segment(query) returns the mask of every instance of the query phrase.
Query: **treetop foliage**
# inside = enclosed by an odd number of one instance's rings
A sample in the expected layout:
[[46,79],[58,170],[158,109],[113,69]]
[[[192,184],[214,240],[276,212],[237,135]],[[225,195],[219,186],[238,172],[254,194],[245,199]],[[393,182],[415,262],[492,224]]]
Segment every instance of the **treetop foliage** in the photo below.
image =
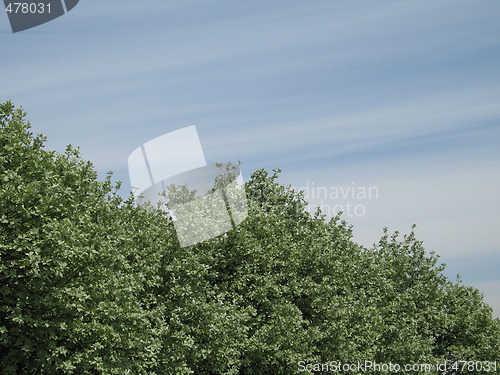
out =
[[351,228],[338,216],[327,222],[321,213],[309,214],[302,194],[277,183],[280,170],[254,172],[245,186],[248,202],[248,217],[232,231],[198,244],[181,248],[171,219],[163,210],[135,206],[133,197],[122,199],[109,174],[105,181],[99,181],[92,163],[82,160],[78,149],[69,146],[64,154],[44,149],[45,137],[31,133],[24,111],[9,102],[0,104],[0,365],[1,374],[300,374],[298,363],[356,362],[370,360],[380,363],[433,363],[447,361],[498,361],[500,350],[500,320],[492,318],[492,312],[477,289],[447,280],[436,255],[427,253],[413,231],[402,237],[385,231],[378,244],[369,250],[353,243]]

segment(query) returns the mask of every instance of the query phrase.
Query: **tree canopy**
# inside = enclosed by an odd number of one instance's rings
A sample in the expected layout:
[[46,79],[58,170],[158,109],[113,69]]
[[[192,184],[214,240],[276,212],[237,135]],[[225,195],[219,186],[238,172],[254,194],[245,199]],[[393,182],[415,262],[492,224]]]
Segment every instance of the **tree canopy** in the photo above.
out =
[[[233,230],[202,243],[181,248],[171,218],[159,208],[136,206],[132,195],[124,200],[118,193],[120,185],[111,183],[111,175],[101,182],[92,164],[82,159],[78,149],[69,146],[64,154],[44,149],[45,137],[33,134],[25,112],[8,101],[0,105],[0,364],[2,374],[279,374],[318,373],[320,364],[366,362],[407,364],[464,361],[498,361],[500,350],[500,324],[478,290],[447,279],[435,253],[427,253],[413,231],[404,236],[386,231],[376,246],[369,250],[353,242],[351,228],[337,216],[328,222],[320,212],[309,214],[302,194],[278,183],[279,171],[257,170],[245,185],[248,202],[248,217]],[[459,368],[448,373],[485,373]],[[381,370],[369,369],[362,373],[379,374]]]

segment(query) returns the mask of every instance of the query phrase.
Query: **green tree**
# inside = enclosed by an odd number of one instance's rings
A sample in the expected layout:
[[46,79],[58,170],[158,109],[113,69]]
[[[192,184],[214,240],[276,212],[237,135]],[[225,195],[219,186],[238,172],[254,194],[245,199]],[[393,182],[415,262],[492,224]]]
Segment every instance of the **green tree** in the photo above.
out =
[[114,193],[109,179],[100,183],[91,163],[81,160],[78,150],[69,146],[64,154],[43,150],[44,137],[31,134],[23,111],[6,102],[0,106],[0,319],[0,365],[3,374],[60,373],[103,373],[110,374],[143,373],[154,364],[161,346],[160,337],[163,326],[151,289],[159,279],[154,242],[157,235],[155,222],[163,228],[166,223],[159,223],[157,215],[145,210],[136,210],[130,202],[124,202]]
[[[386,230],[378,244],[369,250],[352,242],[352,230],[339,216],[327,222],[321,212],[309,214],[302,194],[278,183],[279,172],[256,171],[245,186],[248,203],[248,217],[229,232],[198,244],[181,248],[170,216],[159,208],[135,206],[133,197],[121,199],[109,176],[101,183],[91,163],[82,160],[77,149],[69,147],[64,154],[44,150],[44,137],[32,135],[23,111],[8,102],[0,105],[0,364],[3,374],[289,374],[306,373],[298,364],[354,363],[367,360],[383,363],[434,363],[438,361],[498,361],[500,350],[500,324],[478,290],[447,280],[435,254],[427,254],[413,231],[402,238]],[[175,198],[183,203],[183,192],[181,188]]]

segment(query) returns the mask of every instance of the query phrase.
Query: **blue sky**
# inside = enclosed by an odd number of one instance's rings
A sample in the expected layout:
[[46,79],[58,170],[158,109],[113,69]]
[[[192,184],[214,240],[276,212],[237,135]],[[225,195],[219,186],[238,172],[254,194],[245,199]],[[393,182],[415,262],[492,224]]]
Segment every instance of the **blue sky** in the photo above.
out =
[[123,182],[123,195],[130,190],[127,168],[128,155],[138,146],[162,134],[196,124],[207,161],[241,161],[245,179],[258,168],[282,168],[281,182],[298,187],[352,188],[377,187],[378,195],[369,199],[311,200],[312,204],[328,207],[354,205],[362,215],[351,215],[345,219],[353,224],[355,240],[369,247],[381,237],[383,227],[408,233],[413,223],[417,224],[417,234],[427,249],[439,253],[451,279],[460,272],[464,283],[481,288],[496,317],[500,315],[500,195],[500,2],[488,1],[286,1],[145,1],[137,2],[81,0],[78,6],[64,16],[36,28],[12,35],[5,12],[0,18],[0,100],[10,99],[27,110],[34,132],[48,135],[48,147],[63,152],[67,144],[79,145],[85,158],[92,161],[102,178],[109,169]]

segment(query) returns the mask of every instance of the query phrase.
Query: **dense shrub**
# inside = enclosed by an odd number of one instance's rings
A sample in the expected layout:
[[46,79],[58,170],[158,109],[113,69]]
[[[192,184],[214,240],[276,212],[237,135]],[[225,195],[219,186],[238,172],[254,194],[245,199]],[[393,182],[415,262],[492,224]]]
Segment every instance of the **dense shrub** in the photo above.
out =
[[232,231],[211,240],[181,249],[171,220],[162,210],[135,206],[132,198],[121,199],[109,176],[101,183],[91,163],[82,160],[77,149],[69,147],[64,154],[44,150],[44,136],[34,136],[22,110],[7,102],[0,105],[0,363],[3,374],[297,374],[307,364],[338,362],[347,363],[369,360],[379,363],[430,363],[459,360],[497,361],[500,353],[500,324],[477,290],[445,279],[435,254],[427,254],[413,232],[401,238],[386,232],[376,247],[367,250],[351,241],[351,230],[339,217],[327,222],[320,214],[308,215],[302,195],[277,183],[278,171],[271,174],[259,169],[245,186],[249,202],[249,217]]

